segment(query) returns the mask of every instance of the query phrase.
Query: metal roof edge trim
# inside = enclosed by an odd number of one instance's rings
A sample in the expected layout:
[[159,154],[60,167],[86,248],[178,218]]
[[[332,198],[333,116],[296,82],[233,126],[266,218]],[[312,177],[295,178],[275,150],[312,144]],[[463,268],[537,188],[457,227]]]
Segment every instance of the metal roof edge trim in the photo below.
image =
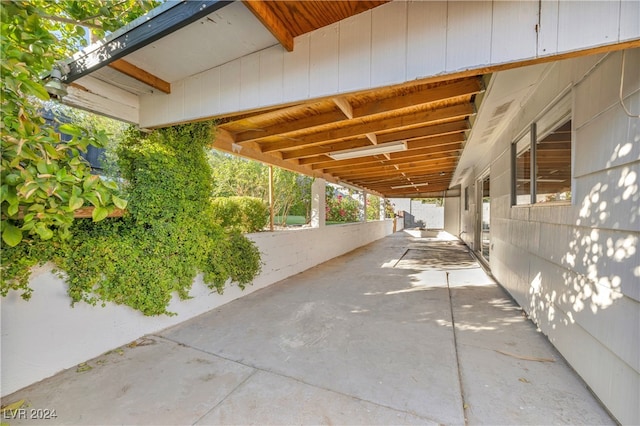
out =
[[123,57],[212,13],[232,3],[232,0],[189,0],[191,1],[168,2],[154,9],[119,29],[105,38],[83,49],[64,62],[68,70],[62,77],[62,81],[67,84],[72,82]]

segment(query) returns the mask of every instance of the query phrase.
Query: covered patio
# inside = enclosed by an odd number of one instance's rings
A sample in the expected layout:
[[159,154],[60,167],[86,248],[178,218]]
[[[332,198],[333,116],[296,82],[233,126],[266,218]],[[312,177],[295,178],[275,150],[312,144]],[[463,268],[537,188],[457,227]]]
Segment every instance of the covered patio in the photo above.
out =
[[24,411],[16,411],[9,424],[35,423],[30,410],[54,409],[59,424],[560,424],[612,424],[611,418],[573,370],[501,287],[481,268],[464,244],[446,232],[408,230],[396,233],[241,298],[181,324],[150,335],[3,398],[2,405],[25,399]]
[[[640,126],[637,116],[640,103],[640,2],[623,1],[564,2],[516,1],[244,1],[202,0],[168,2],[56,66],[50,78],[67,87],[64,103],[126,121],[147,130],[203,120],[216,120],[215,149],[313,177],[311,228],[293,232],[265,232],[249,235],[263,253],[264,271],[244,293],[232,286],[219,297],[196,280],[192,299],[171,304],[175,317],[144,317],[118,304],[99,309],[80,304],[71,310],[64,282],[45,267],[33,273],[34,298],[28,303],[8,296],[2,303],[2,404],[26,398],[30,409],[55,409],[59,423],[341,423],[640,424],[640,300],[638,246],[640,239]],[[444,230],[458,236],[394,233],[391,219],[325,227],[325,183],[343,185],[366,194],[392,198],[444,198]],[[475,254],[492,273],[490,278],[475,261]],[[588,388],[597,395],[614,417],[608,415]],[[93,357],[87,364],[50,376]]]

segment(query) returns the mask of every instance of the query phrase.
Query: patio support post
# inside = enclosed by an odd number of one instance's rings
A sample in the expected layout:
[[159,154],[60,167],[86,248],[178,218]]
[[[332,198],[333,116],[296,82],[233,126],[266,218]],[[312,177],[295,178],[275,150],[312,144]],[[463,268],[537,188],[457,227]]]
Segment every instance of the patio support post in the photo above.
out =
[[321,178],[316,178],[313,183],[311,189],[312,196],[311,211],[311,226],[314,228],[320,228],[325,226],[326,214],[326,203],[325,199],[326,187],[326,181]]
[[361,222],[366,222],[367,220],[367,201],[368,195],[366,191],[362,191],[362,202],[360,214],[361,214]]
[[385,218],[385,198],[381,197],[379,197],[379,203],[380,201],[379,208],[379,218],[380,220],[384,220]]
[[270,219],[269,223],[270,227],[270,231],[274,231],[274,194],[273,171],[273,167],[271,164],[269,167],[269,205]]

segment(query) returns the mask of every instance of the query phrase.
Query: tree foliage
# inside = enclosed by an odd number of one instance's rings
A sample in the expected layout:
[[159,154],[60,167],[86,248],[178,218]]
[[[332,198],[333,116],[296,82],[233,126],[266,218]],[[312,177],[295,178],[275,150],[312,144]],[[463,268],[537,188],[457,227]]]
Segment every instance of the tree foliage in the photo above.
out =
[[384,199],[384,200],[379,197],[372,195],[367,195],[367,220],[380,220],[380,204],[383,200],[384,212],[384,218],[390,218],[394,216],[394,212],[393,207],[388,199]]
[[[247,196],[259,198],[268,203],[269,171],[267,166],[258,162],[244,159],[216,151],[212,151],[209,156],[214,178],[213,197]],[[308,217],[310,212],[312,178],[279,168],[274,167],[274,214],[282,217],[282,222],[286,223],[286,216],[293,210],[297,214]]]
[[233,196],[229,197],[217,197],[212,199],[212,203],[214,212],[214,217],[221,226],[226,229],[233,229],[243,233],[249,233],[258,232],[264,229],[269,220],[269,207],[262,199],[254,197],[241,196]]
[[116,29],[152,8],[157,3],[145,0],[50,1],[46,0],[16,1],[2,0],[0,13],[1,21],[0,27],[2,98],[0,127],[2,144],[0,199],[2,219],[2,242],[7,245],[34,244],[44,240],[65,240],[69,238],[75,210],[86,205],[94,205],[94,220],[101,220],[117,207],[124,207],[127,203],[117,195],[115,183],[105,182],[91,174],[88,164],[80,158],[79,153],[86,150],[88,145],[103,146],[108,138],[103,130],[92,133],[77,126],[68,124],[60,126],[61,131],[73,137],[64,143],[53,129],[46,125],[39,113],[40,102],[50,99],[40,77],[51,69],[55,61],[62,60],[87,43],[86,27],[97,37]]

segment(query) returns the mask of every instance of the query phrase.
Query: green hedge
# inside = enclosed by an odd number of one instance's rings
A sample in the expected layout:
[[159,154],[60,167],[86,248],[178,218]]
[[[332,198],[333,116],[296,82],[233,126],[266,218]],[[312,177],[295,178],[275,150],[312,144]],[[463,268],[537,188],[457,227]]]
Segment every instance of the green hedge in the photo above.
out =
[[[210,197],[212,190],[212,172],[206,157],[206,147],[212,139],[212,123],[197,123],[156,130],[149,135],[131,130],[117,149],[128,204],[126,216],[120,218],[108,218],[96,223],[89,219],[75,220],[70,230],[72,237],[67,241],[36,241],[31,244],[24,241],[14,247],[4,247],[1,253],[2,269],[0,292],[3,296],[12,290],[22,291],[22,296],[28,300],[32,290],[28,285],[30,266],[52,260],[63,274],[73,303],[83,301],[91,304],[112,302],[129,306],[147,315],[173,314],[167,310],[173,294],[186,299],[197,274],[202,273],[205,283],[212,289],[222,293],[229,280],[242,288],[251,282],[261,270],[260,254],[256,245],[233,227],[226,229],[217,223]],[[252,212],[255,202],[240,202],[239,211]],[[251,219],[258,216],[250,212]]]
[[257,232],[263,230],[269,221],[269,207],[263,200],[253,197],[233,196],[235,197],[218,197],[212,199],[213,215],[223,228],[233,229],[245,233]]

